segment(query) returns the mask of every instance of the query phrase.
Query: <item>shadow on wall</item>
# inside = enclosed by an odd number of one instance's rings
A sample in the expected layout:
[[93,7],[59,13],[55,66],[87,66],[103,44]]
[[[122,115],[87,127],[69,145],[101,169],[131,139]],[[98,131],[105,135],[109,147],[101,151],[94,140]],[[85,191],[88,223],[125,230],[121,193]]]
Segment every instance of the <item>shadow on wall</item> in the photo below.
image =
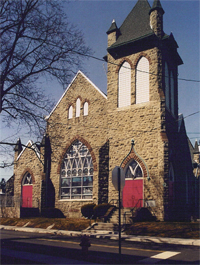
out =
[[41,217],[50,218],[66,218],[62,211],[60,209],[54,208],[44,208],[46,209],[42,209],[41,213]]
[[148,208],[142,208],[144,207],[137,209],[134,215],[131,219],[133,220],[131,221],[138,222],[152,221],[156,221],[156,219],[157,219],[155,215],[154,217]]
[[99,153],[99,178],[98,197],[98,204],[107,203],[108,201],[108,186],[109,168],[109,140],[100,148]]

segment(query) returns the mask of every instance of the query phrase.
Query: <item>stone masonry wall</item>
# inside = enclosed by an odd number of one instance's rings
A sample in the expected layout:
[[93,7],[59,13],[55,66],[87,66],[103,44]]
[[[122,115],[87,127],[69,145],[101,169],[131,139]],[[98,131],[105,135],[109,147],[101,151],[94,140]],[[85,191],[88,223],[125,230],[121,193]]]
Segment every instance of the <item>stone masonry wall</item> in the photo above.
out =
[[[164,181],[164,167],[165,145],[161,128],[163,121],[161,105],[161,100],[164,96],[162,89],[162,58],[160,50],[157,47],[146,51],[133,54],[124,58],[116,59],[116,60],[108,53],[108,62],[113,62],[116,64],[108,64],[108,120],[110,153],[109,168],[110,172],[109,177],[109,200],[115,198],[116,200],[118,195],[111,183],[112,175],[112,171],[115,166],[119,166],[130,150],[131,146],[131,139],[134,139],[135,143],[135,150],[143,160],[148,168],[150,180],[144,179],[144,199],[155,200],[156,204],[154,210],[158,219],[163,221],[164,217],[164,202],[163,204],[164,189],[163,185]],[[150,86],[150,101],[145,103],[135,104],[135,97],[136,93],[135,89],[136,71],[136,65],[141,56],[145,56],[149,60],[150,72],[149,78]],[[131,75],[131,106],[121,108],[117,108],[118,96],[118,73],[120,66],[125,60],[128,61],[132,68]]]
[[[26,148],[22,153],[19,159],[15,161],[14,170],[14,177],[15,175],[14,184],[14,194],[15,200],[19,199],[21,197],[22,193],[22,181],[24,176],[27,171],[31,174],[32,178],[33,186],[33,190],[32,199],[33,207],[39,207],[40,209],[41,188],[41,183],[42,169],[43,167],[41,162],[38,158],[34,150],[30,149],[32,148]],[[30,143],[29,146],[30,147]]]
[[[48,120],[48,125],[47,132],[49,136],[52,151],[51,158],[51,170],[50,177],[55,190],[55,207],[60,209],[67,217],[80,217],[81,215],[80,209],[82,205],[93,202],[97,204],[100,199],[99,197],[99,193],[103,194],[104,200],[106,200],[106,192],[108,183],[105,183],[105,188],[102,180],[108,179],[108,169],[106,170],[108,166],[106,160],[108,149],[106,146],[108,136],[107,119],[106,110],[107,112],[106,100],[106,96],[103,96],[79,71],[79,73],[62,99]],[[93,200],[78,200],[74,201],[68,200],[60,200],[60,167],[64,156],[67,150],[76,139],[78,139],[86,145],[90,152],[92,157],[94,167],[93,180]],[[79,96],[81,103],[81,112],[80,117],[75,117],[76,101]],[[83,116],[83,104],[86,100],[89,104],[88,116]],[[99,164],[103,154],[104,158],[104,166],[105,164],[103,175],[101,175]],[[71,104],[73,107],[73,118],[68,120],[68,109]],[[99,191],[99,184],[101,188]]]

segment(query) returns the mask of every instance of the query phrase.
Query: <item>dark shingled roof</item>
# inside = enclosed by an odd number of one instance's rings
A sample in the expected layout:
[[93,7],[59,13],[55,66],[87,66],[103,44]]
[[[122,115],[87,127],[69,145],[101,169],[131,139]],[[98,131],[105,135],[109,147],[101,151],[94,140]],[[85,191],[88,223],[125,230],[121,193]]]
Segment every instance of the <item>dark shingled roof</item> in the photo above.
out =
[[113,32],[118,30],[118,28],[115,21],[113,19],[113,21],[109,29],[106,33],[109,34]]
[[146,36],[153,35],[155,35],[153,31],[150,27],[150,21],[149,12],[151,8],[147,0],[138,0],[138,1],[132,10],[124,21],[119,30],[120,31],[120,35],[117,40],[111,47],[119,46],[126,43],[139,39]]
[[149,13],[150,13],[155,10],[160,10],[162,13],[163,15],[165,13],[160,2],[160,0],[154,0],[152,8],[151,8]]

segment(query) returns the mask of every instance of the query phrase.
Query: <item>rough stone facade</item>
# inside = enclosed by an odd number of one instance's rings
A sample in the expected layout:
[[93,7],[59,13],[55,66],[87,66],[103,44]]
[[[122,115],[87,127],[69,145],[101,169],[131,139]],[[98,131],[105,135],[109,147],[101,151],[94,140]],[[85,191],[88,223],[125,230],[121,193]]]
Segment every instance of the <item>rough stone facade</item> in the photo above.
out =
[[[90,81],[79,72],[76,78],[52,114],[48,119],[47,124],[47,132],[50,140],[52,153],[51,160],[51,180],[55,190],[55,207],[60,208],[68,217],[76,215],[80,217],[80,207],[83,205],[92,201],[97,204],[102,200],[102,190],[107,187],[102,186],[102,179],[107,178],[106,173],[108,150],[107,143],[108,139],[107,122],[107,114],[106,96],[101,93],[92,85]],[[91,153],[94,167],[93,194],[93,199],[88,201],[87,200],[79,201],[66,201],[60,200],[60,175],[61,169],[60,167],[64,156],[67,150],[76,139],[77,139],[84,143]],[[77,98],[81,98],[81,112],[80,117],[76,117],[75,107]],[[89,111],[87,116],[83,116],[83,104],[86,100],[89,104]],[[73,118],[68,120],[68,109],[70,105],[74,106]],[[103,174],[99,174],[100,168],[103,167]],[[99,199],[99,192],[101,196]]]
[[32,195],[32,207],[36,208],[40,208],[41,206],[41,189],[43,170],[43,160],[42,156],[39,151],[33,144],[31,141],[29,141],[26,148],[17,156],[18,155],[15,156],[14,171],[14,193],[15,201],[16,201],[20,202],[22,197],[21,198],[22,192],[22,187],[23,179],[26,173],[30,173],[32,180],[32,188],[33,186]]
[[[107,32],[108,38],[108,52],[105,59],[108,63],[107,76],[107,97],[83,74],[79,71],[55,107],[46,119],[47,123],[46,133],[37,152],[32,150],[29,143],[28,147],[22,151],[19,142],[15,150],[15,166],[14,170],[15,182],[14,196],[21,197],[22,187],[22,181],[25,174],[29,172],[32,178],[33,192],[33,201],[39,201],[39,208],[58,208],[68,217],[81,217],[81,205],[92,202],[97,204],[118,200],[118,194],[112,183],[112,171],[116,165],[126,169],[132,160],[139,164],[143,175],[142,200],[154,202],[153,211],[159,221],[169,219],[177,206],[189,202],[186,198],[191,186],[185,177],[193,178],[190,174],[192,169],[188,165],[186,177],[180,165],[184,161],[181,157],[180,138],[180,132],[185,142],[186,132],[178,125],[178,102],[177,71],[178,65],[182,63],[177,51],[176,43],[172,35],[165,35],[163,31],[163,17],[164,12],[159,1],[155,1],[152,10],[147,1],[139,0],[132,14],[141,7],[148,11],[145,14],[148,26],[148,34],[134,40],[130,39],[120,42],[121,35],[125,34],[123,28],[118,28],[114,21]],[[93,186],[92,199],[61,199],[61,168],[65,154],[77,139],[87,147],[92,158],[93,166]],[[147,58],[149,65],[149,101],[144,103],[136,104],[136,89],[137,75],[136,71],[139,60],[143,57]],[[118,108],[119,70],[124,62],[128,62],[131,68],[131,104],[125,107]],[[165,65],[166,61],[175,77],[173,101],[174,105],[173,113],[166,105],[166,90]],[[77,99],[80,99],[80,114],[77,115]],[[88,114],[84,113],[84,102],[88,102]],[[178,183],[183,183],[180,189],[182,193],[180,202]],[[134,139],[135,147],[131,149],[131,139]],[[184,157],[188,158],[187,150]],[[69,114],[72,106],[73,111]],[[184,150],[188,149],[184,145]]]

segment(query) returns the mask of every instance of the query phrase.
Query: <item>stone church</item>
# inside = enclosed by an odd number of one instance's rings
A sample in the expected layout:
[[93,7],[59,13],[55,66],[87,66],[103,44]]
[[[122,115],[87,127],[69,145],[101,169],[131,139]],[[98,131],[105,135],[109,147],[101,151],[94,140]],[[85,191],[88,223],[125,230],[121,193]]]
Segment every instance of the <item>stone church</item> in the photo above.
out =
[[194,176],[183,116],[178,114],[178,66],[184,63],[177,51],[178,46],[173,34],[167,35],[163,29],[163,19],[164,11],[159,0],[154,0],[152,8],[146,0],[139,0],[119,28],[113,19],[113,23],[107,31],[108,40],[107,55],[103,58],[107,63],[107,96],[97,87],[80,70],[75,76],[54,108],[46,119],[46,132],[39,147],[29,140],[26,148],[22,148],[20,138],[15,147],[14,184],[14,198],[21,198],[19,214],[25,208],[57,208],[67,217],[81,217],[81,206],[90,203],[100,204],[109,202],[114,203],[118,198],[118,194],[112,183],[112,170],[117,166],[121,166],[125,173],[125,184],[122,194],[123,213],[134,208],[148,207],[158,220],[167,220],[175,218],[175,214],[181,218],[192,214],[192,208],[194,197],[193,186]]

